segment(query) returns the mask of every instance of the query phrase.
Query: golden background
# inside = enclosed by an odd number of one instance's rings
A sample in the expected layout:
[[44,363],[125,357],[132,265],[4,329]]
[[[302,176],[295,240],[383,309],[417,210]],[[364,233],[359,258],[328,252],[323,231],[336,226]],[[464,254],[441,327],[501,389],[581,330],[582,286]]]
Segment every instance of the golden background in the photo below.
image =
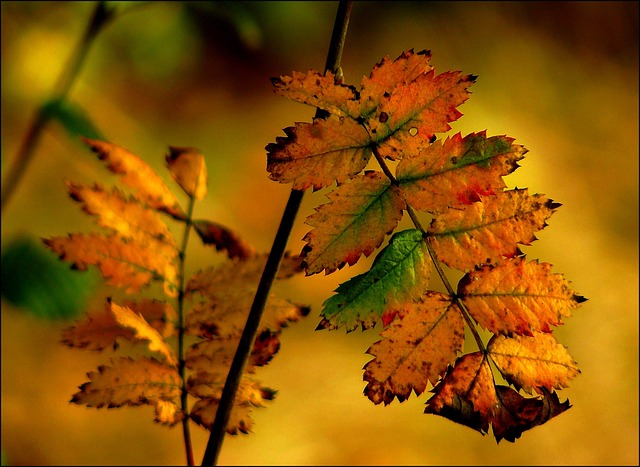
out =
[[[367,269],[370,259],[336,273],[292,280],[280,294],[313,307],[309,318],[283,331],[281,351],[258,375],[263,383],[280,391],[274,402],[254,412],[254,434],[226,438],[219,464],[249,465],[638,465],[638,2],[355,2],[342,62],[346,83],[357,84],[385,54],[395,59],[405,49],[431,49],[436,73],[455,70],[480,76],[450,133],[487,131],[487,135],[507,134],[530,150],[518,170],[505,179],[509,187],[528,187],[563,204],[531,247],[522,247],[527,256],[552,263],[578,293],[590,298],[555,333],[578,363],[583,373],[559,394],[574,405],[568,412],[524,434],[515,444],[500,442],[440,417],[422,414],[426,395],[375,407],[363,394],[362,367],[371,357],[363,353],[378,337],[379,328],[369,332],[314,331],[322,305],[338,284]],[[315,109],[273,95],[269,77],[324,67],[337,2],[199,2],[189,7],[179,2],[133,2],[142,4],[111,23],[97,38],[69,98],[84,108],[107,138],[141,156],[169,180],[163,165],[168,146],[196,146],[207,156],[210,195],[196,207],[196,214],[232,227],[263,252],[269,250],[290,189],[267,179],[265,146],[296,121],[310,121]],[[184,464],[181,429],[155,426],[151,408],[91,409],[68,403],[88,372],[110,357],[66,348],[59,344],[60,332],[68,323],[39,320],[2,302],[2,451],[11,465]],[[49,95],[80,37],[94,6],[93,2],[2,2],[2,162],[3,180],[36,109]],[[24,234],[39,238],[93,229],[92,221],[67,197],[64,180],[110,183],[114,180],[92,154],[54,123],[48,125],[25,177],[2,214],[2,243]],[[309,228],[303,221],[325,197],[323,192],[306,195],[288,247],[298,253]],[[192,272],[220,259],[193,240],[187,258]],[[196,461],[201,460],[208,433],[194,425],[192,429]],[[124,10],[133,3],[112,1]]]

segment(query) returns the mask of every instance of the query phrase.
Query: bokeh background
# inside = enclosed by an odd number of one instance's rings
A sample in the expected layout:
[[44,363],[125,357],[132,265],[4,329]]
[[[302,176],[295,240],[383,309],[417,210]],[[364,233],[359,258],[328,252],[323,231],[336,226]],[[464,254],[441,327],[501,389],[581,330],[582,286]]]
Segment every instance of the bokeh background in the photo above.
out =
[[[313,307],[309,318],[283,331],[281,353],[258,374],[263,383],[280,391],[274,403],[254,412],[254,433],[225,439],[220,465],[638,465],[638,2],[355,2],[342,63],[346,82],[356,84],[387,54],[393,59],[406,49],[431,49],[436,72],[456,70],[480,76],[451,133],[487,130],[488,135],[507,134],[529,149],[520,169],[505,179],[510,187],[528,187],[563,204],[531,247],[522,247],[528,257],[552,263],[588,301],[554,333],[578,362],[583,373],[559,394],[574,405],[568,412],[526,433],[515,444],[500,442],[440,417],[422,414],[426,395],[378,407],[363,396],[362,366],[371,358],[364,352],[378,337],[379,328],[369,332],[315,331],[322,303],[341,282],[367,269],[370,259],[331,275],[293,279],[279,293]],[[273,95],[269,77],[323,67],[338,2],[110,2],[122,12],[97,38],[68,98],[85,112],[104,137],[140,155],[170,180],[162,165],[168,146],[196,146],[207,156],[210,196],[196,207],[196,214],[232,226],[260,250],[269,250],[290,189],[267,179],[265,146],[296,121],[309,121],[315,110]],[[69,349],[59,344],[60,332],[70,321],[45,319],[2,299],[2,462],[17,465],[184,465],[181,430],[155,426],[151,408],[91,409],[68,403],[88,372],[111,357]],[[96,5],[92,2],[2,2],[2,163],[3,181],[37,108],[49,98]],[[114,180],[90,152],[55,121],[46,127],[26,174],[2,214],[2,250],[18,239],[47,237],[92,229],[92,221],[67,197],[64,180],[108,183]],[[322,191],[306,196],[288,248],[299,253],[308,227],[302,222],[325,197]],[[193,271],[220,260],[220,256],[191,242],[189,253]],[[196,426],[192,429],[197,463],[201,460],[208,433]],[[87,307],[100,303],[106,292],[98,285]],[[3,270],[3,282],[18,274]],[[80,285],[68,297],[82,293]]]

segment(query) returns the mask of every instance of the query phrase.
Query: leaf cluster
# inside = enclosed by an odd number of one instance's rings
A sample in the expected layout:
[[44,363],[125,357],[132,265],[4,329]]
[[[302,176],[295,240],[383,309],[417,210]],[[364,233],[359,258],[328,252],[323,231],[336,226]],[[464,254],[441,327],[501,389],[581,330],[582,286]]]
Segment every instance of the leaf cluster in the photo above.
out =
[[[327,196],[330,201],[319,206],[306,222],[310,226],[301,255],[306,274],[329,274],[379,250],[370,270],[341,284],[324,304],[319,329],[367,330],[382,323],[381,339],[366,351],[374,358],[364,366],[365,394],[375,404],[406,400],[412,392],[421,395],[430,383],[433,387],[425,412],[440,415],[486,434],[491,424],[495,438],[513,441],[526,431],[569,409],[569,401],[560,402],[555,390],[563,388],[580,372],[576,363],[551,332],[584,301],[560,274],[551,273],[551,264],[526,259],[519,245],[530,245],[560,204],[541,194],[530,194],[527,189],[508,189],[502,178],[517,169],[527,150],[506,135],[486,136],[486,131],[437,139],[436,134],[451,130],[450,124],[462,115],[457,108],[468,99],[475,76],[455,72],[435,73],[429,51],[409,51],[392,60],[386,56],[357,87],[344,83],[329,71],[324,75],[314,70],[271,79],[278,95],[325,110],[327,116],[283,129],[286,135],[267,145],[267,168],[271,178],[299,190],[327,188],[336,183]],[[463,354],[465,326],[469,328],[479,348],[476,352]],[[430,290],[429,283],[434,268],[445,285],[447,294]],[[445,266],[464,274],[454,289],[444,272]],[[405,212],[412,218],[415,229],[395,231]],[[491,365],[496,368],[508,385],[497,384]],[[483,342],[477,326],[491,333],[487,344]],[[430,224],[423,228],[418,212],[430,217]],[[377,170],[365,170],[375,157]]]
[[[89,381],[81,385],[70,401],[96,408],[149,405],[155,407],[155,421],[168,426],[191,419],[207,429],[211,428],[223,388],[266,257],[228,228],[216,222],[192,218],[193,204],[207,195],[207,173],[204,156],[196,149],[171,147],[166,157],[168,172],[189,199],[189,207],[185,210],[174,193],[156,172],[138,156],[121,147],[105,141],[84,138],[85,143],[106,163],[109,170],[120,176],[119,184],[111,188],[67,182],[68,194],[82,206],[83,211],[94,217],[101,231],[43,239],[46,246],[78,270],[96,267],[109,285],[138,297],[118,303],[110,296],[102,309],[94,310],[63,332],[63,343],[74,348],[98,351],[113,349],[118,355],[88,374]],[[281,331],[289,323],[297,321],[308,313],[308,308],[274,296],[269,301],[237,394],[227,429],[227,433],[250,432],[252,425],[251,410],[274,398],[276,391],[263,385],[254,376],[256,369],[269,363],[279,349]],[[189,234],[193,229],[203,244],[227,254],[219,264],[185,277],[185,252]],[[286,256],[279,277],[284,279],[300,272],[299,262]],[[163,284],[155,299],[142,299],[139,292],[156,283]],[[166,220],[184,226],[184,238],[178,243]],[[187,394],[197,401],[188,409]]]

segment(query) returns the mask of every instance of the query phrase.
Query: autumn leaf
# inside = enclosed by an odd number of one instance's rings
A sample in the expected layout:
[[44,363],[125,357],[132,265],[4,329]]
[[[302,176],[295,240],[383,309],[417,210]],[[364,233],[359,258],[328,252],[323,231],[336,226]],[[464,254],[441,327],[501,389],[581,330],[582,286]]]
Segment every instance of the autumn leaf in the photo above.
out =
[[459,310],[448,295],[433,291],[429,291],[417,301],[409,302],[393,310],[402,318],[394,321],[380,334],[384,339],[374,343],[366,352],[376,357],[365,365],[364,379],[368,383],[363,393],[376,404],[383,402],[387,405],[396,397],[401,402],[407,399],[413,390],[418,396],[424,392],[428,383],[435,384],[455,359],[463,344],[464,338],[464,323]]
[[155,416],[154,420],[159,423],[171,427],[178,423],[184,419],[184,413],[176,403],[172,401],[158,400],[155,403]]
[[461,424],[468,426],[484,434],[488,431],[489,425],[497,399],[492,373],[487,359],[482,352],[474,352],[458,358],[453,366],[449,370],[441,382],[436,385],[433,390],[434,394],[428,401],[424,412],[439,415]]
[[387,246],[379,253],[368,272],[354,277],[337,288],[337,293],[325,301],[323,305],[322,319],[316,329],[336,329],[344,326],[349,333],[361,325],[363,330],[372,328],[387,308],[397,306],[405,302],[419,297],[426,288],[430,274],[431,264],[426,245],[419,230],[412,229],[395,233]]
[[187,217],[182,210],[177,199],[161,178],[149,165],[136,155],[117,145],[103,141],[81,138],[100,158],[108,163],[108,168],[113,172],[122,176],[122,182],[136,190],[136,196],[154,209],[166,212],[181,221]]
[[255,251],[251,245],[232,230],[218,223],[206,220],[195,220],[192,225],[205,245],[213,245],[218,251],[223,250],[227,251],[229,258],[234,258],[245,259],[253,255]]
[[149,340],[148,348],[152,351],[158,352],[166,358],[168,364],[176,366],[178,362],[174,352],[157,330],[150,326],[143,316],[134,312],[129,307],[123,307],[113,302],[110,302],[112,312],[118,322],[123,326],[133,329],[136,339]]
[[362,176],[356,177],[350,182],[339,187],[327,196],[331,201],[316,208],[316,212],[307,218],[306,223],[314,228],[303,238],[307,243],[301,255],[304,261],[304,266],[308,275],[324,271],[328,274],[346,265],[354,265],[362,255],[368,256],[379,247],[387,234],[394,230],[402,216],[405,205],[397,187],[390,184],[389,179],[379,172],[367,172]]
[[[177,369],[160,362],[152,358],[142,357],[136,360],[126,356],[112,360],[112,366],[99,365],[98,371],[88,372],[89,381],[81,385],[78,392],[73,395],[71,402],[98,408],[106,407],[111,408],[125,405],[136,406],[147,404],[156,406],[160,403],[160,413],[168,408],[161,401],[171,401],[180,396],[182,383]],[[156,418],[170,425],[168,414],[156,413]],[[173,413],[173,423],[177,422],[180,417]]]
[[173,178],[189,197],[200,201],[206,197],[207,189],[207,171],[203,154],[200,153],[198,149],[189,147],[182,148],[170,146],[170,152],[166,157],[166,161]]
[[126,287],[127,293],[135,293],[155,279],[163,280],[165,293],[170,296],[177,296],[177,250],[162,242],[150,241],[145,245],[133,242],[129,242],[115,234],[104,236],[97,234],[70,234],[66,237],[57,237],[42,240],[47,246],[64,260],[72,263],[74,267],[80,270],[84,270],[90,265],[96,265],[110,285],[121,287]]
[[492,337],[488,345],[487,350],[489,355],[507,381],[519,388],[523,388],[528,394],[534,389],[539,393],[543,387],[549,390],[567,387],[569,381],[580,373],[576,363],[567,351],[566,347],[556,341],[552,334],[546,333],[534,332],[532,336],[518,336],[510,337],[499,335]]
[[526,262],[524,258],[513,258],[495,266],[485,266],[466,274],[458,284],[458,293],[469,312],[480,325],[494,333],[513,333],[531,336],[534,331],[551,332],[550,325],[556,326],[562,323],[562,318],[570,316],[570,311],[578,307],[585,299],[572,291],[569,287],[569,282],[560,275],[551,273],[551,264],[534,261]]
[[432,213],[444,210],[448,207],[454,207],[480,201],[480,195],[491,195],[503,189],[505,185],[501,177],[513,172],[518,166],[517,161],[521,160],[526,150],[521,146],[513,144],[513,139],[503,136],[486,137],[486,131],[473,133],[462,138],[460,132],[444,141],[436,141],[422,151],[405,157],[398,165],[396,175],[400,187],[408,203],[414,208]]
[[339,185],[359,173],[364,169],[373,153],[369,147],[370,139],[366,129],[354,120],[341,117],[330,116],[326,119],[314,119],[312,123],[296,123],[295,127],[284,128],[286,138],[280,137],[276,138],[276,143],[271,143],[266,146],[268,160],[267,169],[271,178],[282,183],[293,183],[292,189],[305,190],[310,187],[316,190],[331,185],[335,180]]
[[83,210],[89,214],[96,215],[98,224],[115,232],[124,238],[129,238],[141,243],[157,240],[175,248],[177,247],[175,240],[167,226],[160,218],[157,212],[151,210],[134,199],[127,199],[121,191],[116,188],[108,191],[96,184],[92,187],[88,187],[78,184],[67,182],[68,191],[73,199],[83,204]]
[[516,391],[509,387],[496,385],[496,394],[499,403],[492,418],[492,430],[498,443],[502,438],[513,443],[525,431],[542,424],[572,407],[568,400],[561,403],[556,393],[542,388],[542,396],[534,398],[525,398]]
[[[293,183],[293,189],[304,190],[312,186],[315,191],[336,182],[338,186],[364,169],[372,154],[374,145],[383,157],[398,159],[421,150],[433,140],[435,133],[450,130],[449,123],[459,118],[461,114],[456,108],[469,98],[467,89],[476,78],[455,72],[436,75],[429,64],[430,54],[424,51],[416,55],[410,50],[400,55],[394,62],[385,59],[362,84],[360,91],[340,83],[336,84],[328,74],[323,80],[313,69],[305,76],[281,77],[272,81],[280,95],[312,105],[324,107],[332,113],[325,119],[316,119],[311,123],[300,123],[285,129],[286,138],[279,137],[267,146],[267,169],[272,179],[284,183]],[[395,83],[381,93],[381,86]]]
[[527,189],[514,189],[483,198],[482,201],[456,209],[451,209],[435,216],[428,230],[431,242],[438,258],[452,268],[468,272],[477,265],[499,263],[505,257],[512,257],[520,253],[517,244],[529,245],[536,239],[534,232],[545,228],[547,220],[559,205],[539,194],[529,195]]

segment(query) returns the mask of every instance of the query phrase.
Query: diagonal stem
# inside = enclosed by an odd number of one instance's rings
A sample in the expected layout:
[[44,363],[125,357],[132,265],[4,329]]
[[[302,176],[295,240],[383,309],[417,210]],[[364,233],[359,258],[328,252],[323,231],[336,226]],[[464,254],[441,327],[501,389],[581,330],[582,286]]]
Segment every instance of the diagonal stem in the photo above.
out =
[[[253,301],[246,324],[228,374],[202,462],[202,466],[216,465],[218,460],[230,414],[245,366],[253,345],[268,295],[282,259],[297,213],[301,204],[304,192],[299,190],[292,190],[285,209]],[[328,54],[325,66],[325,71],[330,70],[336,75],[340,66],[353,0],[340,0],[337,11]],[[316,118],[325,115],[319,108],[316,113]]]

